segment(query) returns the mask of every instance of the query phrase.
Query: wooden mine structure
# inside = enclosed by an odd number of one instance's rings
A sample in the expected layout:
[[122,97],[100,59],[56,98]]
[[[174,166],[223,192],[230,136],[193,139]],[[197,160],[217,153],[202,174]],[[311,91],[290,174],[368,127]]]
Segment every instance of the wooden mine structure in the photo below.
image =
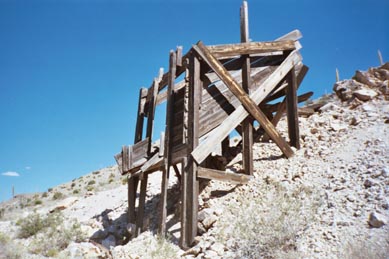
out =
[[[170,171],[174,170],[179,179],[181,196],[181,237],[180,244],[184,249],[191,246],[197,233],[198,198],[199,192],[198,178],[222,180],[238,184],[246,183],[253,173],[253,142],[269,138],[276,143],[284,155],[289,158],[294,154],[291,146],[299,149],[298,102],[308,100],[312,92],[297,97],[297,90],[308,69],[302,62],[299,40],[302,36],[298,29],[270,42],[253,42],[249,41],[247,4],[244,0],[240,13],[241,43],[233,44],[206,46],[200,41],[183,55],[181,46],[170,52],[169,71],[163,75],[163,70],[148,89],[140,88],[134,144],[130,146],[123,146],[121,152],[115,156],[122,174],[128,174],[128,220],[136,225],[135,236],[142,232],[148,175],[156,171],[162,171],[162,181],[159,214],[159,232],[164,235],[166,231],[167,201],[167,193]],[[226,172],[212,163],[212,156],[221,149],[221,156],[233,150],[241,150],[243,159],[243,173]],[[166,128],[159,141],[152,143],[154,120],[156,107],[167,100],[166,111]],[[275,127],[284,113],[287,113],[289,144],[278,132]],[[229,135],[234,129],[243,137],[238,149],[230,144]],[[140,181],[140,190],[137,210],[136,205],[137,191]],[[183,81],[176,83],[176,79],[182,74],[186,75]],[[146,124],[146,136],[143,138],[144,124]],[[258,126],[254,126],[253,120],[258,122]]]

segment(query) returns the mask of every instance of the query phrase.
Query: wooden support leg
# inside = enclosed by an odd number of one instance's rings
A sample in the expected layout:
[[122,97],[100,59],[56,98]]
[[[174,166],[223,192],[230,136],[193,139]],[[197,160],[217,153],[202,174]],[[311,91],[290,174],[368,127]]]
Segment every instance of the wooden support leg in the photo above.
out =
[[[249,175],[253,175],[253,149],[252,151],[253,143],[253,125],[250,119],[245,119],[242,124],[243,134],[243,169],[245,173]],[[248,14],[248,8],[247,3],[248,2],[244,1],[241,7],[240,12],[240,19],[241,41],[242,43],[249,42]],[[250,61],[250,56],[246,55],[242,57],[242,87],[248,95],[250,92],[251,79],[250,76],[251,72]]]
[[287,74],[288,85],[286,89],[286,103],[287,111],[288,129],[290,144],[300,150],[299,133],[298,110],[297,91],[297,84],[295,72],[294,68]]
[[148,175],[146,173],[143,177],[143,178],[141,181],[141,186],[140,193],[138,210],[136,222],[136,230],[135,235],[137,236],[142,232],[143,228],[144,213],[146,197],[147,183],[148,179]]
[[[187,161],[187,165],[183,174],[187,174],[186,183],[186,199],[185,203],[186,211],[186,221],[183,227],[185,228],[184,232],[186,235],[185,245],[183,246],[189,247],[194,243],[194,239],[197,235],[198,201],[198,197],[199,187],[197,177],[197,165],[192,156],[188,155]],[[196,56],[192,55],[189,66],[190,82],[189,81],[188,124],[188,154],[190,154],[193,149],[198,146],[199,136],[199,105],[201,92],[200,63]]]
[[163,235],[163,237],[166,233],[166,227],[167,207],[167,192],[169,179],[167,170],[164,167],[162,178],[161,191],[160,210],[160,217],[159,234]]
[[137,191],[138,183],[138,177],[129,177],[127,182],[128,184],[128,222],[131,223],[135,224],[136,215],[135,210],[136,195]]
[[161,235],[165,235],[166,231],[167,204],[167,192],[169,181],[169,173],[171,162],[171,147],[170,143],[172,122],[173,110],[173,95],[174,83],[176,76],[177,63],[176,53],[173,51],[170,52],[169,69],[168,85],[167,94],[167,101],[166,120],[165,135],[164,156],[164,160],[162,182],[161,189],[160,212],[160,221],[159,232]]
[[181,169],[182,173],[181,184],[181,220],[180,241],[180,246],[185,249],[188,248],[187,241],[187,211],[187,198],[188,186],[187,188],[188,180],[188,175],[186,172],[187,163],[187,159],[186,157],[182,159]]

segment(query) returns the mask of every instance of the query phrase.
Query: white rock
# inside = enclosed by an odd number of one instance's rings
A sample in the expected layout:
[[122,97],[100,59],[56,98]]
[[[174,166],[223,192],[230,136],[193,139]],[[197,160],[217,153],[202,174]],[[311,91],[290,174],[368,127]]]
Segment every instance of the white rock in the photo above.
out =
[[359,100],[363,101],[367,101],[373,99],[376,95],[377,97],[377,92],[376,92],[373,90],[365,88],[362,88],[362,89],[354,91],[354,93],[353,93]]
[[207,230],[213,226],[213,225],[217,220],[218,219],[216,215],[213,214],[203,220],[202,224],[204,225],[205,229],[207,229]]

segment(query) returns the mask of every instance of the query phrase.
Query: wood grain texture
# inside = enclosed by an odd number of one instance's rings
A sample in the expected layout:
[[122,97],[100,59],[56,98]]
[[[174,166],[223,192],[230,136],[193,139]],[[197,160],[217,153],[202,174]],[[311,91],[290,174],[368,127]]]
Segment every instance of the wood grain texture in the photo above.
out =
[[[203,141],[198,147],[193,150],[191,154],[197,163],[201,163],[208,156],[212,150],[212,147],[223,140],[228,134],[240,124],[242,120],[248,116],[248,113],[242,105],[241,105],[216,128],[209,134],[208,138]],[[297,51],[293,51],[275,71],[269,76],[266,79],[257,90],[250,94],[251,99],[258,105],[274,88],[285,76],[290,70],[294,65],[301,61],[301,57]]]
[[249,182],[252,178],[251,176],[245,174],[241,174],[229,172],[218,170],[200,167],[198,167],[197,175],[200,179],[201,178],[212,180],[216,180],[236,184],[245,184]]
[[281,150],[285,156],[289,157],[293,156],[294,153],[287,142],[284,140],[271,123],[266,116],[259,108],[257,105],[243,89],[239,85],[224,68],[220,62],[215,58],[200,41],[196,46],[193,46],[194,49],[201,57],[215,72],[231,91],[240,101],[246,110],[258,121],[268,134]]

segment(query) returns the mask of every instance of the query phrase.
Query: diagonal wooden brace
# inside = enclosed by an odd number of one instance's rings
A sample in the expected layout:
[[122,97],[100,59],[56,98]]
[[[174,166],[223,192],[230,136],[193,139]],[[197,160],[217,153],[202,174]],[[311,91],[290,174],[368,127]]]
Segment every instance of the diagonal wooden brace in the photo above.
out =
[[239,100],[245,109],[260,123],[267,133],[271,138],[279,147],[285,156],[290,157],[294,154],[291,148],[287,142],[282,138],[273,125],[250,97],[231,76],[221,63],[216,59],[202,42],[200,42],[192,47],[195,51],[214,71],[230,90]]

